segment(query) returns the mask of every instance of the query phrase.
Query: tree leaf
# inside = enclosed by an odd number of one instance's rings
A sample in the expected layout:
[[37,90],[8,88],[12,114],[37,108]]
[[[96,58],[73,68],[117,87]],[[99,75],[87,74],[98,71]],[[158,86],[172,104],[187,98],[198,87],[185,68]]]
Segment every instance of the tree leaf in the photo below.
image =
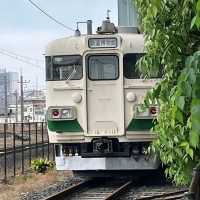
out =
[[196,3],[196,8],[197,12],[200,12],[200,0],[198,0],[197,5]]
[[190,30],[191,29],[192,29],[196,23],[197,17],[198,16],[194,16],[191,22]]
[[195,21],[195,23],[198,29],[199,27],[200,29],[200,16],[197,15],[197,17]]
[[175,114],[176,119],[181,123],[183,123],[183,114],[178,108]]
[[194,131],[191,131],[190,134],[190,145],[194,147],[195,149],[199,144],[199,134]]
[[200,99],[193,99],[191,105],[191,115],[199,115],[200,117]]
[[185,101],[185,97],[183,96],[178,96],[176,99],[176,103],[179,109],[182,111],[184,110]]
[[200,134],[200,116],[192,116],[191,118],[192,130]]
[[179,146],[181,147],[185,147],[188,146],[188,142],[184,141],[186,142],[182,142]]
[[194,153],[193,149],[190,148],[189,147],[186,151],[189,156],[193,159],[194,155]]

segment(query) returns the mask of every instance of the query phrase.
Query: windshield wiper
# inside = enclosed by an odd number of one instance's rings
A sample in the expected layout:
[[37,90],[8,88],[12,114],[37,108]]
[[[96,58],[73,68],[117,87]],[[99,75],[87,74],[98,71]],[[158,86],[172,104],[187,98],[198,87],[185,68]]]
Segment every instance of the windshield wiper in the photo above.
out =
[[71,78],[75,75],[77,71],[76,70],[76,65],[74,63],[73,68],[73,70],[71,74],[69,76],[66,81],[71,80]]

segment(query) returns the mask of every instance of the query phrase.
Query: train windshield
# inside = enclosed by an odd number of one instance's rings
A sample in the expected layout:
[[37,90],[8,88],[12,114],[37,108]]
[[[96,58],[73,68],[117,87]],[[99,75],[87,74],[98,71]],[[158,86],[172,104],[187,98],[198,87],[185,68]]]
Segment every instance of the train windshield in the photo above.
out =
[[118,78],[119,74],[119,66],[118,57],[114,55],[96,55],[92,56],[89,56],[88,61],[88,73],[89,79],[94,80],[115,80]]
[[[123,65],[124,73],[125,78],[130,79],[137,79],[144,78],[137,67],[136,66],[137,61],[145,54],[143,53],[132,53],[124,55],[123,61]],[[161,78],[162,76],[162,66],[160,72],[156,73],[156,74],[151,76],[151,78]]]
[[62,80],[79,80],[81,79],[83,75],[82,58],[81,56],[75,56],[71,55],[73,56],[60,56],[50,57],[46,57],[46,79],[49,80],[57,80],[55,81]]

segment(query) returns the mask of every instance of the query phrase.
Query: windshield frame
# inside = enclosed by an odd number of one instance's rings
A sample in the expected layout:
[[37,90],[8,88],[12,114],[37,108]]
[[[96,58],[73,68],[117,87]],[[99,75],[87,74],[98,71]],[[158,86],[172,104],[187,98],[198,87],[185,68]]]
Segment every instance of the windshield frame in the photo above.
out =
[[[46,81],[75,81],[82,80],[83,76],[83,56],[81,55],[75,54],[73,55],[57,55],[45,56],[45,60],[46,74]],[[57,79],[57,78],[55,79],[54,71],[54,67],[65,66],[67,65],[62,64],[58,64],[54,63],[54,58],[56,58],[57,57],[78,57],[76,58],[81,60],[79,60],[81,68],[81,73],[80,78],[73,78],[73,76],[69,79],[59,79],[61,78]],[[49,57],[50,61],[51,59],[50,63],[47,63]],[[75,65],[74,63],[73,66]],[[70,73],[70,75],[69,78],[71,75]]]
[[[87,78],[91,81],[113,81],[119,79],[120,73],[119,59],[119,55],[117,54],[92,54],[88,55],[86,59],[87,59]],[[112,56],[116,58],[117,58],[117,68],[116,66],[117,72],[117,76],[115,78],[111,79],[94,79],[90,77],[90,70],[89,72],[90,65],[89,61],[91,57],[95,57],[96,56],[100,57],[107,56]]]

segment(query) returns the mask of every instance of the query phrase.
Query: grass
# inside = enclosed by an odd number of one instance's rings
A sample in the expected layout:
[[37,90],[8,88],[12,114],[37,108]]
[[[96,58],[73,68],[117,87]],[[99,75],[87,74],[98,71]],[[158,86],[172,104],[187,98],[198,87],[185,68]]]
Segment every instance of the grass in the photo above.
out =
[[45,174],[40,174],[32,173],[22,176],[18,176],[13,180],[5,184],[0,184],[0,200],[11,200],[9,199],[15,200],[19,200],[22,193],[32,192],[33,191],[37,191],[41,190],[41,188],[47,187],[47,186],[62,180],[67,179],[67,177],[71,177],[73,173],[69,172],[58,172],[54,170],[50,170]]

